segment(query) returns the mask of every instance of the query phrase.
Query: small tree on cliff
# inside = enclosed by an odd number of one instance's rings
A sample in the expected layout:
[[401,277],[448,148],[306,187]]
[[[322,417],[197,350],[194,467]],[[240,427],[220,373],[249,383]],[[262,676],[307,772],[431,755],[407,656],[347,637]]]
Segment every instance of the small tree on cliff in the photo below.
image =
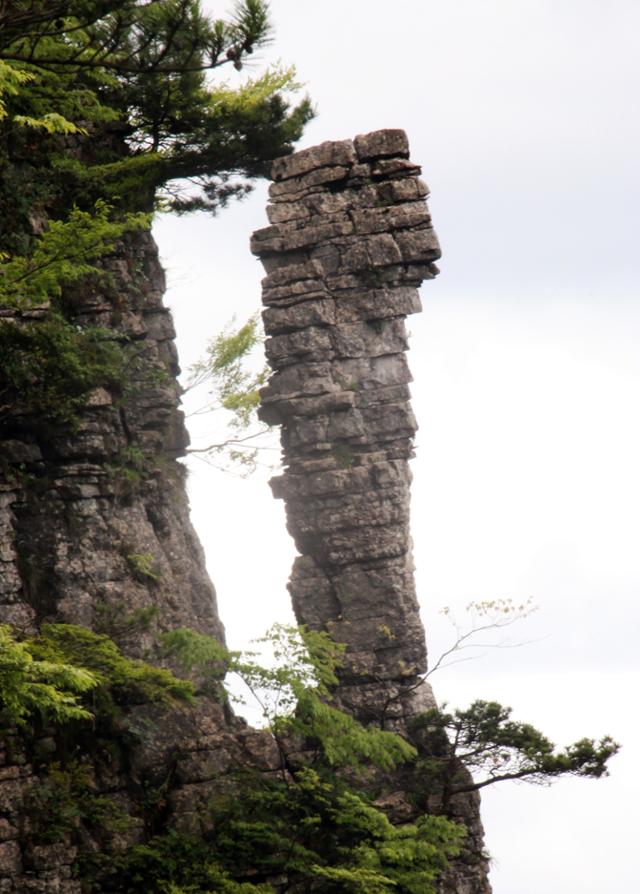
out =
[[219,423],[201,445],[189,447],[188,454],[196,456],[214,467],[226,471],[234,467],[245,475],[255,471],[260,453],[273,451],[279,454],[279,450],[268,436],[273,433],[272,427],[259,421],[260,389],[265,383],[269,374],[263,359],[256,356],[263,343],[263,335],[258,316],[254,315],[239,327],[232,321],[208,343],[205,357],[192,366],[186,390],[193,398],[193,409],[187,413],[187,418],[205,415],[208,420],[214,419]]

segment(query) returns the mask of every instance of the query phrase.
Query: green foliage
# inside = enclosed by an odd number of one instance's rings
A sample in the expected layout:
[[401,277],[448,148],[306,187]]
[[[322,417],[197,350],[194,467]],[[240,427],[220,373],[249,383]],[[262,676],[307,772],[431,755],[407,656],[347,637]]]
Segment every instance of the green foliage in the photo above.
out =
[[208,345],[206,357],[191,367],[187,391],[195,391],[208,386],[208,396],[190,416],[195,416],[223,411],[225,427],[217,442],[208,444],[204,447],[191,448],[189,452],[196,454],[216,464],[244,467],[248,471],[253,471],[256,464],[258,452],[262,447],[261,439],[269,430],[268,426],[261,425],[256,417],[260,401],[260,389],[267,381],[268,371],[263,364],[257,373],[251,369],[255,348],[262,344],[263,339],[257,314],[238,328],[232,320]]
[[241,430],[247,428],[259,403],[259,389],[266,381],[266,373],[264,369],[255,374],[248,371],[246,367],[246,360],[254,348],[262,342],[257,315],[250,318],[247,322],[237,329],[231,323],[208,344],[206,358],[196,363],[192,368],[188,387],[193,388],[206,383],[209,387],[212,399],[206,410],[210,411],[221,408],[231,411],[233,415],[232,427]]
[[0,370],[0,422],[13,401],[26,413],[38,418],[39,423],[47,422],[59,425],[72,425],[77,422],[78,412],[84,404],[88,393],[99,386],[120,389],[127,361],[123,347],[115,341],[111,331],[95,327],[80,328],[67,321],[60,314],[52,314],[44,320],[28,323],[0,321],[0,355],[3,361]]
[[45,233],[37,239],[29,256],[15,256],[0,268],[0,305],[23,307],[60,298],[64,287],[76,282],[91,274],[99,276],[101,271],[93,262],[113,250],[117,242],[125,233],[146,228],[150,225],[150,217],[144,214],[127,214],[122,221],[112,220],[112,208],[103,201],[98,201],[91,213],[73,207],[66,221],[51,221]]
[[106,467],[107,473],[114,483],[117,498],[126,498],[138,492],[144,480],[150,462],[142,450],[134,445],[128,445],[118,452]]
[[[70,2],[4,4],[0,9],[0,305],[22,308],[52,302],[63,310],[66,291],[86,277],[100,277],[101,261],[128,232],[149,226],[148,214],[155,206],[180,212],[203,209],[213,211],[251,189],[249,180],[265,173],[270,159],[289,152],[312,113],[307,99],[290,111],[287,97],[298,89],[292,69],[277,67],[242,83],[236,88],[207,80],[206,72],[227,64],[241,70],[245,59],[271,38],[267,4],[258,0],[242,0],[224,20],[204,13],[198,0],[161,0],[151,3],[132,0],[77,0]],[[96,332],[73,332],[56,319],[37,332],[35,326],[1,325],[0,353],[7,362],[0,376],[0,398],[13,398],[18,391],[25,410],[55,424],[73,423],[88,389],[127,380],[114,366],[116,348]],[[246,420],[255,407],[255,398],[238,393],[225,395],[225,405],[237,420]],[[233,448],[237,457],[247,457],[244,445]]]
[[[208,78],[207,72],[228,64],[240,71],[246,59],[270,39],[271,31],[267,4],[261,0],[240,0],[226,19],[204,13],[198,0],[76,0],[65,3],[1,4],[0,8],[0,305],[23,309],[51,302],[70,318],[73,310],[66,306],[69,288],[89,276],[100,277],[101,261],[127,233],[149,226],[148,214],[155,207],[173,211],[216,210],[251,189],[250,180],[265,174],[272,158],[289,152],[312,113],[307,99],[291,110],[288,97],[299,89],[293,68],[277,66],[234,86]],[[0,376],[1,407],[20,392],[25,411],[57,424],[73,422],[88,390],[99,384],[116,387],[125,379],[106,359],[107,340],[95,332],[66,330],[58,318],[37,334],[35,326],[2,325],[0,352],[9,359]],[[224,445],[236,461],[252,464],[255,454],[243,435],[254,415],[261,378],[243,379],[234,365],[216,368],[213,376],[222,376],[221,406],[231,414],[232,442]],[[108,347],[114,361],[116,345]]]
[[129,611],[125,601],[120,600],[114,604],[108,604],[104,602],[97,603],[95,607],[95,617],[94,628],[97,633],[104,634],[121,644],[139,636],[141,632],[149,630],[151,624],[158,614],[158,608],[154,605]]
[[364,727],[347,714],[326,703],[314,690],[306,690],[299,698],[295,714],[279,723],[279,734],[294,735],[318,743],[326,760],[333,766],[355,769],[374,766],[386,771],[392,771],[399,765],[415,758],[417,753],[414,747],[398,735],[375,727]]
[[0,711],[9,722],[23,724],[33,715],[63,723],[73,720],[84,720],[91,717],[90,711],[81,704],[81,696],[97,687],[99,683],[97,676],[85,667],[63,660],[50,660],[49,656],[34,655],[29,641],[21,642],[16,640],[9,626],[0,624]]
[[59,724],[117,717],[124,706],[153,702],[171,703],[175,700],[191,700],[195,690],[190,682],[179,679],[167,670],[125,657],[108,637],[74,625],[48,624],[43,626],[39,635],[18,641],[8,626],[0,625],[0,712],[9,723],[24,724],[34,717]]
[[[274,779],[246,769],[229,778],[230,787],[212,799],[204,827],[211,830],[199,835],[168,829],[141,845],[103,857],[90,853],[81,855],[82,878],[114,892],[171,894],[273,894],[273,879],[286,873],[290,886],[307,886],[319,894],[343,891],[364,894],[388,891],[429,894],[450,857],[458,853],[464,833],[458,826],[440,817],[422,817],[397,829],[369,800],[330,768],[337,760],[324,749],[331,739],[314,725],[328,729],[333,721],[337,740],[343,740],[341,759],[350,768],[365,758],[389,769],[410,752],[398,752],[397,737],[387,736],[375,741],[377,750],[364,753],[360,743],[368,741],[368,733],[351,720],[345,725],[334,712],[320,719],[317,712],[306,716],[304,732],[317,740],[316,766],[300,765]],[[4,640],[28,656],[24,660],[56,667],[84,668],[91,681],[92,710],[100,723],[116,701],[120,704],[190,695],[189,685],[153,668],[125,659],[109,638],[67,625],[45,625],[39,636],[18,644],[9,634]],[[260,672],[250,657],[231,653],[209,637],[182,629],[163,636],[163,650],[190,670],[204,670],[218,680],[227,668],[242,674],[256,687],[278,686],[289,709],[294,705],[285,692],[304,694],[307,687],[328,698],[342,650],[322,634],[279,626],[267,637],[277,662],[287,664],[287,671],[274,668]],[[97,792],[90,761],[49,764],[44,778],[29,794],[28,804],[35,840],[46,844],[61,841],[83,828],[95,839],[127,830],[129,822],[112,799]],[[279,715],[272,718],[275,732]],[[347,739],[354,744],[351,755]]]
[[311,890],[328,894],[339,891],[372,894],[394,890],[400,894],[428,894],[435,891],[433,883],[447,865],[447,859],[458,853],[465,831],[442,817],[423,817],[414,823],[395,828],[381,811],[335,776],[323,776],[312,768],[303,768],[287,781],[267,779],[243,772],[235,779],[242,796],[235,794],[217,800],[211,809],[213,833],[199,837],[172,831],[151,840],[145,845],[133,848],[118,871],[122,892],[186,891],[193,894],[217,891],[258,894],[274,891],[269,880],[287,875],[290,888],[306,886]]
[[166,834],[157,836],[146,844],[137,846],[118,860],[112,890],[129,894],[189,894],[272,894],[274,890],[271,885],[233,879],[234,873],[226,870],[209,844],[201,837],[170,829]]
[[315,747],[329,765],[355,768],[375,766],[388,771],[416,756],[416,750],[398,735],[373,727],[364,727],[351,717],[330,704],[331,688],[337,684],[336,670],[341,661],[345,647],[336,643],[325,633],[276,623],[256,644],[267,647],[271,660],[264,661],[254,653],[229,652],[214,639],[186,629],[177,630],[161,636],[165,655],[173,657],[188,671],[199,670],[217,682],[226,674],[238,677],[259,707],[285,758],[289,740],[306,740]]
[[[494,702],[476,701],[467,710],[457,710],[451,713],[434,710],[420,716],[414,723],[414,732],[420,739],[423,750],[428,756],[423,764],[432,781],[448,797],[457,792],[475,790],[504,780],[525,780],[530,782],[547,783],[558,777],[569,775],[597,778],[607,774],[607,761],[618,752],[620,746],[608,736],[598,740],[584,738],[561,750],[532,725],[511,720],[511,709]],[[473,774],[474,780],[455,778],[456,767],[464,765]]]
[[[464,829],[442,816],[416,814],[415,820],[395,827],[370,798],[355,787],[362,768],[370,791],[373,766],[384,791],[386,775],[403,763],[403,772],[429,795],[440,794],[442,814],[446,814],[451,796],[509,778],[545,782],[562,775],[600,777],[618,747],[609,737],[597,742],[585,738],[560,751],[532,725],[511,721],[510,710],[492,702],[477,702],[465,711],[432,711],[417,719],[412,732],[418,750],[397,735],[365,727],[330,704],[344,649],[323,633],[277,625],[258,644],[269,645],[273,660],[266,667],[252,655],[235,654],[205,635],[182,629],[162,636],[163,653],[216,687],[226,672],[238,675],[261,705],[282,757],[282,772],[276,776],[244,770],[232,775],[208,805],[199,836],[168,828],[145,843],[101,860],[86,855],[87,879],[96,878],[103,889],[130,894],[212,894],[272,894],[276,880],[284,875],[291,889],[360,894],[432,894],[449,861],[464,845]],[[125,658],[108,638],[71,625],[45,625],[39,636],[18,642],[7,627],[0,627],[0,707],[8,720],[21,723],[35,712],[59,722],[91,718],[82,696],[89,693],[95,722],[101,724],[125,705],[192,697],[194,687],[163,670]],[[44,842],[58,841],[79,826],[116,832],[127,825],[115,804],[96,793],[88,764],[73,762],[50,765],[45,783],[30,795],[34,812],[51,820],[33,829]],[[476,775],[472,781],[462,766]]]
[[57,761],[47,767],[46,776],[28,792],[26,805],[30,819],[31,833],[39,843],[49,844],[61,841],[81,824],[95,834],[126,832],[130,826],[129,818],[112,798],[97,793],[92,776],[92,769],[89,763],[72,760],[63,765]]
[[156,562],[152,554],[148,553],[131,553],[126,557],[133,574],[139,580],[145,582],[152,581],[156,582],[161,579],[161,575],[156,569]]
[[109,637],[94,633],[86,628],[63,624],[47,624],[42,627],[40,635],[29,641],[29,649],[35,657],[55,663],[66,663],[89,670],[99,684],[93,696],[99,710],[107,713],[119,705],[142,704],[148,702],[161,702],[170,703],[176,699],[191,700],[193,696],[193,685],[187,681],[177,678],[167,670],[125,657]]
[[211,637],[186,628],[179,628],[161,635],[160,640],[164,656],[177,660],[188,673],[196,670],[215,679],[219,679],[227,673],[231,661],[238,659],[239,653],[231,652],[217,640]]
[[25,84],[26,84],[34,79],[34,74],[20,69],[7,63],[7,62],[0,60],[0,119],[7,117],[6,97],[19,95]]
[[[229,64],[240,70],[246,57],[271,39],[267,4],[258,0],[241,1],[228,19],[214,19],[204,13],[198,0],[159,0],[153,3],[139,3],[134,0],[108,0],[44,6],[0,11],[0,112],[18,137],[10,151],[29,145],[28,131],[35,127],[45,134],[72,133],[95,144],[89,155],[61,152],[59,141],[46,146],[59,156],[80,160],[75,187],[68,177],[64,186],[77,190],[75,201],[95,189],[94,197],[127,199],[131,194],[124,187],[135,170],[138,201],[149,202],[159,187],[176,180],[164,197],[165,206],[180,211],[217,208],[234,195],[242,195],[248,187],[244,181],[230,182],[231,175],[242,174],[252,177],[264,173],[266,160],[288,152],[312,113],[308,99],[289,111],[287,94],[297,89],[292,69],[276,68],[235,88],[208,83],[205,72]],[[54,166],[42,165],[55,193],[63,187]],[[176,179],[189,177],[192,188],[186,193]],[[152,159],[151,165],[138,166],[140,157]],[[122,162],[119,174],[108,166]],[[106,137],[99,146],[95,139],[102,133]]]

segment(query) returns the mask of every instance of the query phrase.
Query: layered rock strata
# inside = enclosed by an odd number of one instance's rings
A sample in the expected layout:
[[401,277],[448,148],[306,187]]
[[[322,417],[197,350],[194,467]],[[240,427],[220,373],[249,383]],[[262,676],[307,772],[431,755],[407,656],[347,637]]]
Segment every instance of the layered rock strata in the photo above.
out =
[[[281,426],[284,473],[271,481],[274,495],[285,500],[288,528],[301,555],[295,559],[289,585],[297,620],[311,628],[328,631],[348,648],[335,696],[342,707],[363,721],[408,734],[412,716],[436,705],[425,678],[427,649],[415,591],[409,523],[410,460],[416,424],[410,405],[405,316],[421,311],[418,286],[436,275],[440,250],[426,202],[428,188],[419,178],[421,169],[409,160],[408,138],[401,130],[383,130],[343,141],[328,142],[274,162],[267,213],[271,225],[253,234],[252,249],[266,269],[262,295],[267,357],[274,373],[262,394],[262,420]],[[490,894],[477,792],[451,798],[448,815],[468,828],[467,848],[439,883],[440,894]],[[398,822],[412,815],[425,780],[408,772],[404,779],[388,780],[390,813]],[[440,812],[438,792],[420,808]],[[467,782],[469,773],[459,765],[455,770]]]
[[[175,459],[184,454],[189,440],[178,404],[180,391],[175,378],[179,371],[172,318],[163,303],[164,275],[153,239],[146,233],[131,237],[106,264],[106,276],[66,297],[72,321],[79,327],[99,327],[127,350],[129,380],[111,391],[101,388],[91,393],[75,428],[54,427],[23,409],[20,396],[7,391],[0,374],[0,510],[0,623],[11,623],[23,630],[35,629],[44,621],[72,623],[107,632],[118,640],[132,616],[147,609],[156,612],[147,631],[139,631],[122,645],[129,653],[143,654],[157,630],[186,626],[223,638],[224,630],[218,616],[214,589],[206,571],[203,552],[190,522],[183,467]],[[49,307],[21,311],[0,308],[0,323],[36,325],[49,317]]]
[[289,530],[301,554],[294,564],[289,586],[298,621],[313,628],[327,630],[348,648],[337,698],[357,717],[402,730],[407,717],[432,704],[429,687],[419,677],[427,670],[425,640],[415,593],[409,524],[410,460],[416,424],[410,405],[405,317],[421,309],[417,286],[436,275],[440,250],[426,202],[427,186],[419,179],[420,168],[409,160],[408,140],[402,130],[384,130],[302,151],[274,162],[268,216],[272,225],[253,234],[252,247],[268,272],[263,284],[266,353],[274,374],[262,394],[261,418],[281,426],[285,472],[271,483],[276,496],[285,500]]
[[[431,263],[437,252],[415,167],[407,159],[406,141],[399,132],[385,132],[348,143],[329,144],[277,163],[271,220],[278,225],[255,239],[269,269],[265,322],[271,334],[268,350],[278,370],[265,396],[264,414],[286,425],[288,469],[276,490],[290,496],[289,520],[302,552],[291,586],[299,618],[313,627],[329,627],[351,650],[340,693],[343,701],[365,719],[382,716],[398,728],[421,703],[412,687],[424,665],[425,653],[413,588],[408,533],[408,459],[415,425],[409,409],[402,317],[419,308],[415,286],[436,272]],[[200,545],[189,521],[183,469],[176,459],[186,451],[187,438],[179,408],[173,324],[162,302],[164,277],[151,236],[137,233],[123,244],[105,264],[108,275],[64,296],[68,317],[80,327],[98,326],[126,348],[131,359],[129,380],[120,387],[92,391],[74,430],[53,429],[25,409],[21,394],[11,393],[0,374],[0,621],[30,633],[47,621],[78,624],[110,634],[128,655],[145,656],[161,631],[183,626],[224,637]],[[125,719],[132,724],[122,753],[90,728],[73,746],[87,773],[88,793],[108,797],[128,818],[127,830],[115,832],[84,819],[52,839],[46,796],[50,765],[70,756],[51,730],[0,729],[0,892],[6,894],[80,894],[89,884],[77,874],[81,854],[111,854],[148,839],[150,795],[158,790],[165,824],[197,831],[210,800],[233,783],[238,767],[251,767],[266,775],[281,772],[280,756],[269,734],[250,729],[213,696],[201,695],[194,706],[135,705]],[[447,894],[486,894],[485,867],[476,862],[458,864],[442,885]],[[49,308],[0,309],[0,321],[31,326],[47,320]],[[481,846],[476,803],[466,798],[455,809]],[[399,804],[398,822],[405,820],[407,782],[393,779],[387,807]],[[275,237],[295,241],[295,248],[275,244]],[[328,235],[334,223],[341,228],[339,238]]]
[[[176,459],[185,453],[188,439],[180,410],[175,332],[169,312],[163,305],[164,277],[153,238],[145,233],[132,236],[106,263],[108,275],[66,296],[71,318],[78,326],[99,326],[125,347],[131,360],[128,382],[111,390],[98,389],[91,393],[75,428],[53,427],[26,410],[22,395],[9,392],[0,367],[0,624],[13,624],[19,633],[35,632],[43,622],[78,624],[111,636],[128,656],[146,656],[160,632],[184,626],[223,639],[224,633],[201,547],[190,521],[184,468]],[[149,791],[162,784],[167,814],[178,827],[197,828],[209,800],[235,777],[238,766],[252,766],[266,773],[279,771],[280,759],[273,740],[263,732],[252,730],[212,696],[202,695],[195,706],[136,705],[126,720],[129,743],[123,753],[95,732],[79,730],[74,755],[83,762],[89,792],[107,797],[127,818],[127,832],[112,833],[98,823],[55,837],[47,827],[56,817],[46,815],[49,765],[70,757],[47,727],[39,733],[0,727],[0,894],[79,894],[88,887],[76,874],[80,841],[85,852],[109,853],[144,840]],[[0,309],[0,322],[34,327],[47,321],[51,309],[44,307],[28,310]]]

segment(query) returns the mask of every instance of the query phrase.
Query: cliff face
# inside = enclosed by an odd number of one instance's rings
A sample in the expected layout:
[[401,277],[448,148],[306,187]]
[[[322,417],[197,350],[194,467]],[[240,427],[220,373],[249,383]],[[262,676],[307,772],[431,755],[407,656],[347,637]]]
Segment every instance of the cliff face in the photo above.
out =
[[[188,442],[179,405],[178,368],[172,321],[162,302],[165,280],[152,237],[138,233],[105,264],[108,276],[68,297],[74,322],[107,329],[128,348],[130,378],[123,386],[91,392],[76,429],[63,434],[24,409],[21,395],[4,392],[0,420],[0,621],[28,634],[45,622],[78,624],[109,635],[129,656],[144,657],[161,632],[184,626],[223,639],[224,632],[202,550],[190,521],[183,466],[177,462]],[[165,811],[182,827],[197,827],[199,811],[240,764],[273,771],[280,763],[272,740],[235,719],[214,697],[201,696],[195,708],[137,704],[128,722],[137,732],[125,754],[107,752],[111,745],[90,734],[73,747],[78,759],[95,750],[100,758],[87,772],[88,791],[108,795],[129,818],[126,834],[82,828],[83,849],[97,853],[139,842],[147,836],[145,799],[155,786],[164,786]],[[20,730],[0,730],[0,891],[4,894],[76,894],[87,889],[71,870],[79,856],[77,834],[63,835],[60,842],[50,843],[40,833],[48,818],[37,793],[49,791],[48,766],[69,756],[45,729],[29,744]],[[48,308],[22,312],[2,311],[3,319],[36,325],[47,320]]]
[[[289,528],[300,551],[289,585],[298,619],[312,628],[326,629],[349,648],[336,696],[340,704],[360,718],[406,733],[411,717],[435,703],[423,679],[427,651],[415,596],[409,530],[409,460],[415,423],[409,404],[404,317],[420,309],[416,286],[437,272],[433,264],[439,253],[417,167],[410,162],[403,132],[386,131],[349,141],[327,144],[275,162],[270,227],[254,235],[253,247],[267,267],[264,294],[268,357],[275,372],[264,394],[262,417],[283,426],[285,473],[274,484],[275,494],[286,499]],[[189,520],[181,457],[188,442],[180,410],[173,325],[162,303],[163,275],[151,236],[133,234],[105,265],[108,276],[65,295],[67,315],[80,326],[100,326],[128,349],[127,381],[91,392],[74,431],[51,428],[0,382],[0,620],[28,634],[47,621],[77,624],[110,635],[128,655],[143,657],[161,632],[183,626],[223,639],[224,634],[199,543]],[[35,834],[33,801],[61,747],[45,728],[27,748],[18,730],[4,730],[0,736],[0,893],[80,894],[83,882],[72,875],[80,835],[84,849],[98,854],[143,841],[158,828],[149,825],[145,803],[152,788],[162,792],[162,823],[198,829],[202,809],[240,765],[271,774],[282,768],[271,736],[250,729],[213,696],[203,695],[194,709],[142,704],[134,709],[139,735],[124,756],[110,755],[91,769],[90,789],[114,798],[130,819],[127,831],[101,837],[99,830],[84,827],[51,844]],[[461,859],[441,888],[451,894],[486,894],[486,863]],[[406,819],[412,780],[406,774],[385,782],[390,813]],[[467,796],[452,804],[452,815],[468,824],[476,852],[482,841],[477,802]],[[46,321],[48,308],[0,311],[2,318],[25,326]]]
[[[99,326],[128,348],[128,380],[118,394],[99,388],[90,395],[76,431],[57,433],[22,409],[20,395],[7,394],[0,420],[3,481],[0,485],[2,543],[0,585],[0,620],[27,630],[45,621],[75,623],[114,634],[116,639],[127,617],[153,606],[155,615],[150,633],[122,645],[140,655],[150,641],[154,628],[167,630],[182,625],[223,637],[223,628],[217,614],[214,590],[206,573],[201,547],[190,523],[184,484],[184,468],[175,461],[189,443],[178,404],[179,392],[175,377],[179,373],[172,320],[163,304],[164,276],[151,235],[135,235],[106,266],[107,277],[69,297],[74,322],[83,326]],[[47,319],[47,308],[22,312],[0,311],[3,321],[31,322]]]

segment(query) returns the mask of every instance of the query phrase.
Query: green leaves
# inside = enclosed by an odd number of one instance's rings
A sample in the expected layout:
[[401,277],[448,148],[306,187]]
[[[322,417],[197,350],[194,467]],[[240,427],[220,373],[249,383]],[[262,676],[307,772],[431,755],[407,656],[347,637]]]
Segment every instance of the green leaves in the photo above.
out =
[[187,415],[191,416],[210,415],[218,412],[222,418],[219,436],[202,447],[193,447],[189,451],[222,468],[236,466],[252,472],[257,464],[258,452],[265,447],[262,439],[270,429],[258,422],[257,413],[260,401],[260,389],[266,381],[268,372],[261,359],[258,372],[253,368],[256,364],[254,349],[262,343],[263,338],[259,324],[258,316],[254,315],[237,329],[232,321],[208,344],[206,357],[192,366],[187,391],[198,393],[207,387],[208,397],[202,399],[197,409]]
[[0,351],[3,361],[0,371],[0,397],[4,410],[0,406],[0,429],[7,410],[11,419],[12,407],[39,419],[40,425],[74,426],[88,393],[99,386],[120,389],[127,360],[126,353],[114,339],[111,331],[98,328],[83,329],[73,325],[57,314],[51,314],[48,319],[31,323],[0,321]]
[[219,409],[226,409],[232,413],[231,426],[237,430],[245,430],[252,421],[259,402],[259,388],[264,384],[267,372],[263,369],[256,373],[248,371],[246,364],[253,349],[263,341],[259,328],[258,316],[254,315],[245,323],[236,329],[232,323],[208,343],[206,358],[193,365],[187,390],[203,385],[208,385],[211,399],[206,406],[206,411],[210,412]]
[[169,703],[177,699],[191,701],[194,693],[192,684],[188,681],[179,679],[168,671],[143,662],[126,658],[108,637],[74,625],[56,624],[45,624],[42,628],[39,636],[29,641],[29,650],[40,659],[70,664],[87,669],[96,679],[101,689],[101,693],[110,704],[132,704],[150,702],[162,702]]
[[205,681],[217,681],[223,679],[229,668],[231,663],[238,658],[238,653],[232,653],[214,638],[186,628],[179,628],[165,633],[160,636],[160,643],[163,657],[168,657],[180,664],[185,671],[189,673],[197,672]]
[[[585,738],[559,751],[551,741],[532,725],[511,720],[511,709],[496,702],[475,701],[467,710],[457,710],[452,713],[432,711],[416,719],[415,732],[422,739],[424,749],[431,755],[427,762],[430,772],[440,779],[448,794],[478,789],[505,780],[524,780],[541,783],[549,782],[558,777],[568,775],[597,778],[607,774],[607,761],[618,752],[620,746],[610,737],[606,736],[599,741]],[[452,779],[451,774],[460,763],[473,773],[473,781]]]
[[434,883],[452,857],[458,853],[466,832],[459,826],[441,817],[424,817],[396,828],[382,812],[338,777],[306,767],[285,781],[240,771],[233,781],[238,791],[218,797],[211,805],[207,826],[214,830],[199,837],[172,830],[132,849],[124,862],[124,885],[118,889],[132,893],[153,890],[194,894],[209,894],[214,891],[232,894],[272,894],[277,879],[286,876],[290,890],[311,890],[320,894],[351,892],[358,894],[434,894]]
[[25,84],[34,79],[34,74],[20,69],[13,66],[4,61],[0,60],[0,119],[5,118],[8,114],[6,103],[7,97],[19,95],[21,89]]
[[[214,211],[249,188],[242,180],[229,178],[264,174],[269,160],[290,151],[313,112],[307,99],[290,111],[287,96],[298,89],[291,69],[275,68],[237,88],[211,86],[203,73],[227,64],[241,70],[245,59],[271,38],[268,5],[262,0],[242,0],[227,19],[214,19],[204,13],[199,0],[162,0],[140,3],[135,0],[109,0],[105,3],[75,3],[75,15],[61,17],[59,9],[22,10],[22,15],[0,14],[0,113],[14,130],[38,129],[44,135],[75,134],[81,139],[65,147],[56,139],[38,147],[40,175],[71,199],[80,202],[82,194],[73,194],[48,166],[52,155],[79,161],[103,189],[93,196],[113,202],[131,200],[124,183],[138,177],[137,208],[152,209],[155,191],[170,184],[162,196],[163,206],[181,212],[202,209]],[[101,179],[100,170],[122,161],[121,180]],[[24,159],[16,145],[9,152],[16,163],[35,161],[32,148],[25,146]],[[161,163],[139,167],[139,157],[152,155]],[[190,177],[188,188],[179,180]]]
[[[366,770],[367,788],[375,778],[385,791],[385,776],[403,763],[407,777],[419,782],[422,771],[428,794],[441,796],[444,813],[453,795],[506,779],[550,780],[561,775],[600,777],[618,746],[608,736],[599,742],[585,738],[560,751],[532,725],[511,720],[511,711],[495,702],[475,702],[467,710],[430,712],[418,718],[413,730],[418,750],[398,736],[379,729],[364,727],[330,703],[343,650],[322,633],[277,625],[258,643],[271,649],[272,663],[261,664],[254,655],[235,654],[205,635],[182,628],[162,636],[163,656],[178,662],[191,673],[218,686],[225,673],[237,674],[260,702],[283,759],[281,775],[242,771],[232,775],[210,804],[202,826],[210,831],[195,837],[171,829],[122,855],[105,871],[114,873],[110,889],[133,893],[154,890],[185,894],[271,894],[273,878],[286,874],[289,884],[324,894],[351,892],[358,894],[434,894],[440,876],[464,845],[465,830],[443,816],[423,815],[397,826],[357,787],[358,770]],[[24,723],[33,713],[58,722],[96,720],[134,704],[193,697],[193,686],[164,670],[125,658],[109,638],[71,625],[44,625],[39,636],[18,642],[7,627],[0,627],[0,709],[11,722]],[[60,779],[47,796],[58,818],[56,829],[65,830],[79,818],[87,823],[99,807],[108,823],[120,822],[112,805],[85,791],[84,768],[52,768],[50,780]],[[91,713],[82,699],[90,693]],[[461,766],[476,774],[472,781]]]
[[376,767],[389,772],[395,769],[398,765],[414,759],[417,755],[416,749],[399,735],[373,727],[364,727],[350,716],[322,700],[314,689],[307,689],[300,694],[294,714],[277,722],[275,727],[278,731],[301,737],[318,743],[324,758],[330,765],[352,769]]
[[63,723],[73,720],[89,719],[92,714],[81,704],[80,696],[98,686],[98,678],[85,668],[80,668],[66,662],[53,662],[33,656],[28,642],[17,642],[8,625],[0,625],[0,710],[11,722],[22,724],[33,714]]
[[50,221],[44,234],[36,240],[33,250],[28,256],[14,256],[0,267],[0,304],[22,308],[43,303],[61,296],[63,287],[79,281],[89,275],[101,276],[101,271],[93,262],[113,250],[118,240],[129,232],[149,228],[150,216],[143,214],[130,214],[119,220],[112,220],[112,207],[103,201],[98,201],[91,213],[73,207],[66,221]]
[[[151,702],[171,702],[175,700],[192,700],[194,688],[190,682],[179,679],[166,670],[126,658],[109,638],[73,625],[45,624],[39,635],[23,640],[17,640],[8,625],[0,625],[0,711],[10,722],[22,724],[34,715],[61,724],[73,721],[93,720],[97,711],[112,715],[124,705]],[[91,707],[82,699],[86,693],[91,693]]]
[[197,671],[205,680],[220,681],[226,674],[238,677],[260,708],[264,718],[284,754],[287,749],[287,740],[304,740],[321,755],[321,761],[333,767],[345,767],[353,770],[375,766],[387,772],[416,757],[416,749],[398,735],[373,727],[364,727],[353,718],[331,704],[331,688],[338,683],[336,671],[342,660],[344,646],[335,643],[326,633],[276,623],[255,645],[266,648],[266,655],[231,652],[211,638],[187,629],[181,629],[161,635],[163,654],[176,660],[189,672]]
[[386,894],[391,891],[413,894],[427,894],[436,890],[434,883],[446,868],[450,858],[458,855],[465,836],[465,829],[442,817],[422,816],[415,822],[396,827],[391,824],[385,815],[351,792],[346,792],[338,798],[338,807],[335,813],[335,822],[345,830],[360,829],[360,838],[343,855],[346,865],[311,865],[309,875],[343,885],[339,890],[358,892],[362,894]]

